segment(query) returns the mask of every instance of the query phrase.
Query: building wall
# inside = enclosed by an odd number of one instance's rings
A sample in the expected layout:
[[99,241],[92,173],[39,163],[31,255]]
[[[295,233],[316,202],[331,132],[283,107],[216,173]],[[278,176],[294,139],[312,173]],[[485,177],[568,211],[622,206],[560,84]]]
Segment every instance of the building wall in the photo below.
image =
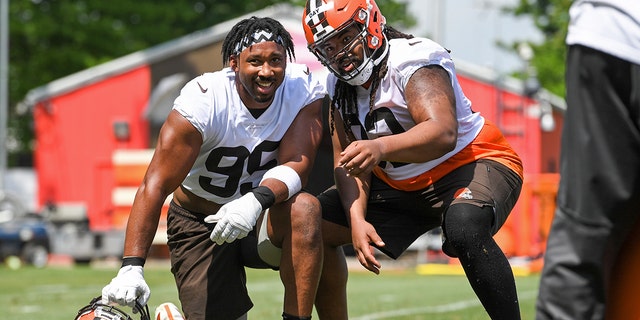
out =
[[[111,227],[111,189],[113,185],[113,178],[111,160],[113,149],[147,148],[149,139],[148,123],[141,116],[148,99],[150,91],[150,71],[148,67],[143,66],[120,75],[89,85],[77,90],[39,103],[34,110],[36,144],[35,151],[35,168],[38,174],[38,201],[41,206],[52,204],[60,205],[81,203],[85,205],[91,227],[95,229],[106,229]],[[128,125],[129,135],[120,139],[116,137],[114,128],[118,123]]]

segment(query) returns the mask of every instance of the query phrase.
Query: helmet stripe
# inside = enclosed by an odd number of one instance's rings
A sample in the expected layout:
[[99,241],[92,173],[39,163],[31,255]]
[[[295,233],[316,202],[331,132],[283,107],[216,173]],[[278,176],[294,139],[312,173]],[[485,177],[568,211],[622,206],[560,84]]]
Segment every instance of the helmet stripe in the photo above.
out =
[[305,18],[305,22],[311,30],[315,41],[321,38],[325,35],[333,31],[334,29],[327,20],[325,15],[325,11],[333,9],[334,3],[332,2],[325,4],[322,3],[322,0],[317,0],[313,1],[307,1],[307,5],[306,10],[307,14]]

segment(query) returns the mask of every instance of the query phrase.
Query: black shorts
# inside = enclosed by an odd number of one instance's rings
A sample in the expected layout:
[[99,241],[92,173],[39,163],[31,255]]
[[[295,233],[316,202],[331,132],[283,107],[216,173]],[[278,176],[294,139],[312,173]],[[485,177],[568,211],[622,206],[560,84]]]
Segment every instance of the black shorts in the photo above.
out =
[[190,212],[171,202],[167,217],[168,226],[167,231],[171,262],[171,270],[174,275],[182,308],[186,319],[192,320],[217,319],[236,319],[248,312],[254,306],[247,292],[245,266],[256,268],[273,268],[260,259],[257,252],[257,238],[254,230],[245,238],[221,245],[216,244],[209,239],[213,225],[204,223],[203,219],[206,215]]
[[[373,175],[367,208],[366,220],[373,225],[386,246],[378,249],[390,257],[396,259],[419,237],[429,230],[440,227],[449,206],[460,203],[472,204],[481,207],[489,206],[494,208],[494,221],[491,232],[495,234],[504,223],[517,200],[522,186],[522,180],[515,172],[503,165],[491,160],[480,160],[463,166],[451,172],[426,189],[408,192],[395,189]],[[336,188],[331,188],[318,196],[323,209],[323,219],[345,226],[349,225]]]

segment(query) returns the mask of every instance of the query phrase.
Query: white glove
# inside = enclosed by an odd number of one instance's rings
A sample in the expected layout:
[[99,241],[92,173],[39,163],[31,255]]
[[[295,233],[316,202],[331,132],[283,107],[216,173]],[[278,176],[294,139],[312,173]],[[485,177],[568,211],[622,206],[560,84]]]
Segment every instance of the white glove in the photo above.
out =
[[136,299],[142,306],[147,305],[150,295],[150,289],[144,279],[142,266],[133,266],[129,265],[121,268],[115,278],[107,285],[102,289],[102,303],[108,304],[112,303],[116,303],[123,306],[128,306],[134,308]]
[[225,242],[231,243],[237,239],[241,239],[247,236],[249,232],[253,229],[262,210],[262,207],[252,192],[248,192],[247,194],[222,206],[216,214],[205,217],[204,221],[207,223],[216,223],[216,224],[209,238],[220,246]]

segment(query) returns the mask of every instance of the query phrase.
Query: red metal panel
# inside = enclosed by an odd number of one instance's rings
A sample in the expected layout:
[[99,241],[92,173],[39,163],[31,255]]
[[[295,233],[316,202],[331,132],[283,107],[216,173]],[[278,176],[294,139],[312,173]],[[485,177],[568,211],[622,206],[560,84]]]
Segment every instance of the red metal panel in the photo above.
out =
[[541,131],[538,117],[529,117],[527,111],[535,102],[527,97],[497,88],[494,84],[482,82],[462,76],[458,76],[459,81],[467,97],[471,100],[473,110],[479,112],[487,119],[498,125],[511,145],[522,159],[525,173],[540,173]]
[[[40,188],[38,198],[40,206],[47,204],[82,203],[86,205],[91,228],[95,230],[111,229],[111,192],[114,182],[111,161],[113,149],[147,148],[149,143],[149,131],[147,121],[141,116],[150,95],[150,72],[147,65],[125,73],[88,85],[78,90],[54,97],[38,104],[34,110],[36,144],[35,153],[35,164]],[[114,122],[128,123],[130,134],[128,139],[118,140],[114,133]]]

